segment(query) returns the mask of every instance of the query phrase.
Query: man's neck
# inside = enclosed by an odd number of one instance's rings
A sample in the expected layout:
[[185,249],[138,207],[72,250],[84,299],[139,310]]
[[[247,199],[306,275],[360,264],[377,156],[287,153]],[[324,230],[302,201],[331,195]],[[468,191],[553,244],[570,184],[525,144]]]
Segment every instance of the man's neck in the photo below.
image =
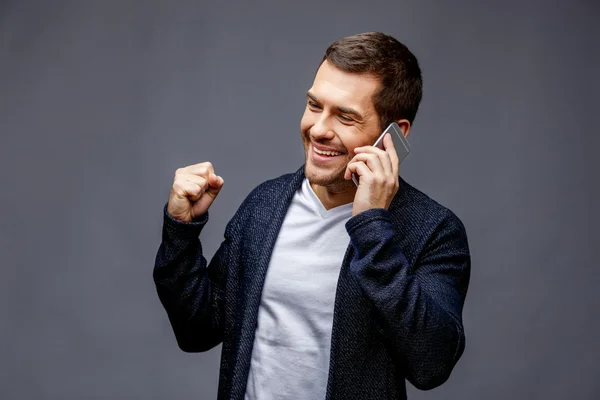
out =
[[356,191],[356,187],[354,185],[344,190],[337,191],[333,191],[326,187],[311,183],[311,186],[314,192],[320,200],[326,210],[329,210],[336,207],[353,202],[355,195]]

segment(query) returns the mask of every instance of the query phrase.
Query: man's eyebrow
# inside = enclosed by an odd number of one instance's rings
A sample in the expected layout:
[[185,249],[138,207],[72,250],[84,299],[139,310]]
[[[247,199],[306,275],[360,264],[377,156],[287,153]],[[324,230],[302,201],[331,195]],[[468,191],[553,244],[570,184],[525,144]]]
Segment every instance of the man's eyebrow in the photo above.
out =
[[316,96],[309,92],[306,93],[307,97],[314,101],[314,102],[319,103],[319,102]]
[[351,108],[346,107],[336,106],[335,108],[340,112],[344,114],[353,115],[356,119],[361,120],[363,120],[363,116],[357,111]]
[[[358,120],[363,120],[364,118],[357,110],[347,107],[338,106],[334,106],[334,107],[337,111],[341,113],[355,116]],[[317,97],[313,94],[309,92],[307,92],[306,96],[316,103],[320,103]]]

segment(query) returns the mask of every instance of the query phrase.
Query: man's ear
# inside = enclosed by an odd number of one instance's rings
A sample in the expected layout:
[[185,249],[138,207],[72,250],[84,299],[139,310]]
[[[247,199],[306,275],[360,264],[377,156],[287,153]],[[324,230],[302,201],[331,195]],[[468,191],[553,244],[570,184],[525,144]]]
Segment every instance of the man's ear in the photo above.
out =
[[401,131],[404,137],[407,137],[410,131],[411,126],[410,122],[406,119],[401,119],[396,121],[397,125],[398,124]]

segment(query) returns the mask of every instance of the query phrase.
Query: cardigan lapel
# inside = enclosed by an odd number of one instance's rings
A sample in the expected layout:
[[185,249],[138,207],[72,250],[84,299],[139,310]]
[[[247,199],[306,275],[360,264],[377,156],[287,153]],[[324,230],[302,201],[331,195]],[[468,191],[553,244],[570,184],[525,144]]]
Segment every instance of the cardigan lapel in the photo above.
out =
[[256,248],[256,258],[249,259],[246,263],[253,263],[252,267],[246,264],[242,265],[240,288],[237,310],[243,313],[237,324],[236,335],[239,339],[232,385],[233,386],[232,397],[238,394],[243,398],[247,381],[258,318],[258,312],[261,300],[263,287],[271,257],[280,229],[294,195],[301,185],[304,178],[304,164],[290,178],[285,184],[280,186],[280,191],[267,194],[265,198],[270,202],[263,211],[268,213],[252,219],[253,223],[261,226],[254,226],[254,231],[252,237],[246,237],[251,243],[247,244],[248,248]]

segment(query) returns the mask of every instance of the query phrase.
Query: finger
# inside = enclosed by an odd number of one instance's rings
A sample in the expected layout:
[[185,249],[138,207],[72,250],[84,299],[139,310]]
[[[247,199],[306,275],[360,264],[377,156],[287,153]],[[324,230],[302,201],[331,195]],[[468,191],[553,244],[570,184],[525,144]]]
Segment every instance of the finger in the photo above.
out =
[[372,172],[373,174],[382,176],[391,173],[391,168],[388,164],[387,169],[382,163],[382,161],[379,155],[371,153],[359,153],[350,161],[361,161],[365,163]]
[[391,134],[387,134],[384,140],[384,146],[385,150],[389,157],[394,177],[398,176],[399,171],[399,161],[395,147],[392,139]]
[[189,181],[183,180],[176,180],[173,186],[173,190],[176,195],[182,198],[187,198],[192,201],[196,201],[203,195],[203,190],[201,186],[195,183]]
[[205,190],[209,190],[220,189],[224,182],[223,178],[213,173],[211,173],[206,177],[190,174],[185,174],[181,175],[181,178],[188,180],[192,182],[197,183],[202,186]]
[[208,189],[209,184],[209,180],[206,178],[202,176],[196,175],[189,173],[185,174],[182,174],[177,177],[177,180],[184,180],[198,185],[204,190]]
[[210,174],[208,178],[208,182],[211,187],[218,187],[222,186],[223,182],[223,178],[213,173],[211,174]]
[[214,174],[211,174],[208,181],[209,182],[209,186],[206,192],[209,195],[214,198],[217,196],[221,189],[224,183],[224,179],[221,177]]
[[214,199],[221,189],[224,182],[223,178],[214,174],[211,174],[206,178],[188,173],[179,175],[177,179],[182,179],[189,182],[199,185],[202,189],[202,193],[205,193],[209,195]]
[[[355,154],[367,154],[365,153],[376,154],[380,158],[381,164],[384,169],[386,173],[393,174],[393,164],[391,159],[386,151],[374,146],[365,146],[354,149]],[[385,136],[384,141],[385,143]]]
[[[360,178],[361,182],[365,179],[372,177],[373,175],[371,171],[366,164],[362,161],[355,161],[357,162],[352,162],[348,164],[347,169],[348,172],[345,174],[352,173],[356,173]],[[348,179],[350,178],[345,178]]]
[[191,174],[206,177],[211,174],[214,174],[214,168],[211,162],[204,162],[197,164],[191,165],[184,168],[181,168],[177,171],[181,174]]

